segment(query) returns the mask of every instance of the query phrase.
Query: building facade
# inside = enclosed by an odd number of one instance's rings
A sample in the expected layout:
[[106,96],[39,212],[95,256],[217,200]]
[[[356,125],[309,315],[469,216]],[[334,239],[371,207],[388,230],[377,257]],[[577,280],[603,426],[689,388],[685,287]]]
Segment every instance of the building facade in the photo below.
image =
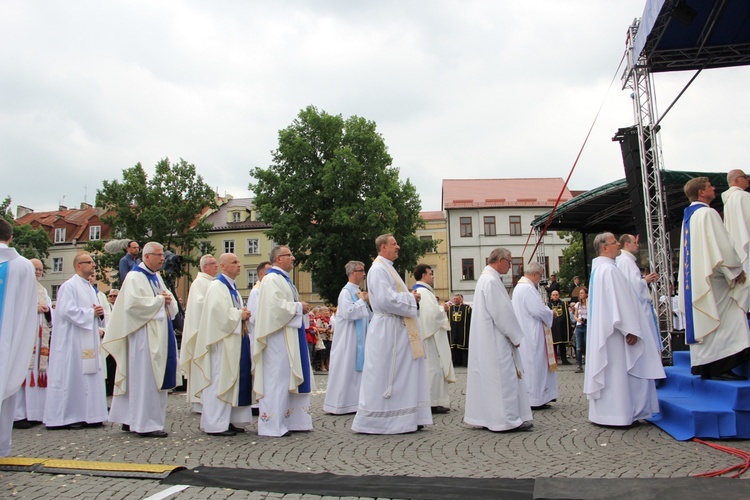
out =
[[[524,263],[529,261],[536,245],[536,235],[531,233],[531,221],[552,207],[562,191],[561,203],[573,197],[568,189],[563,190],[563,178],[524,178],[520,179],[444,179],[442,189],[442,205],[446,216],[448,240],[448,259],[451,293],[461,293],[468,302],[472,301],[477,279],[486,265],[489,254],[495,247],[504,247],[510,250],[513,262],[510,272],[502,278],[506,287],[511,288],[522,275]],[[541,248],[546,277],[557,272],[567,243],[555,233],[548,233]],[[538,248],[534,260],[541,256]]]

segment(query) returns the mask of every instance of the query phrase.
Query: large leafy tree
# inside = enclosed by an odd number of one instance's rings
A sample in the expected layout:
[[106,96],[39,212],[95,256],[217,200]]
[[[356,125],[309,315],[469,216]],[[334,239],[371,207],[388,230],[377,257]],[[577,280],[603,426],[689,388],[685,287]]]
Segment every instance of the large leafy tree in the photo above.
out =
[[557,235],[566,239],[569,243],[568,247],[563,250],[562,261],[557,277],[561,284],[561,290],[569,290],[573,282],[574,276],[579,276],[583,282],[586,277],[583,247],[584,242],[582,233],[573,231],[572,232],[560,231]]
[[[211,226],[199,218],[206,208],[216,208],[216,196],[213,189],[197,174],[195,166],[182,159],[177,163],[171,163],[167,157],[156,163],[154,175],[149,179],[141,164],[123,170],[122,180],[104,181],[101,189],[97,191],[96,205],[108,211],[101,219],[112,228],[112,235],[127,240],[136,240],[143,244],[148,241],[162,242],[165,248],[183,256],[186,264],[197,264],[197,258],[191,254],[202,238],[206,237]],[[115,268],[125,252],[101,253],[104,245],[100,242],[94,242],[88,250],[97,252],[100,267]]]
[[30,224],[17,224],[13,216],[11,206],[11,197],[7,196],[4,201],[0,204],[0,217],[4,218],[13,225],[13,238],[10,246],[16,248],[19,254],[29,259],[34,258],[43,260],[49,256],[48,250],[52,243],[51,239],[45,230],[41,228],[34,229]]
[[289,246],[302,269],[312,273],[312,280],[322,298],[334,304],[346,279],[344,266],[350,259],[369,263],[377,253],[373,242],[378,235],[389,232],[394,234],[401,248],[400,255],[395,264],[400,271],[409,270],[428,249],[434,249],[435,242],[418,239],[414,232],[425,225],[419,214],[420,200],[415,188],[408,179],[401,183],[398,169],[391,166],[392,160],[374,122],[355,116],[345,119],[340,115],[331,115],[310,106],[301,111],[291,125],[279,132],[279,147],[273,153],[273,162],[266,170],[256,166],[250,173],[254,180],[249,187],[255,194],[255,205],[263,221],[273,224],[267,235],[275,241]]

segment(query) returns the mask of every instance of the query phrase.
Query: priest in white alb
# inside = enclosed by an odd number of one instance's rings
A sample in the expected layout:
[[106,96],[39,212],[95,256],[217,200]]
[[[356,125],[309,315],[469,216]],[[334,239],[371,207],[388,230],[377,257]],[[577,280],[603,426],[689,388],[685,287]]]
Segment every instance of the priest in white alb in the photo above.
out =
[[201,321],[195,340],[195,350],[192,369],[193,381],[192,387],[201,398],[203,404],[200,426],[208,435],[231,436],[244,431],[243,426],[252,422],[251,404],[252,400],[251,365],[250,346],[246,323],[251,314],[243,305],[237,289],[235,280],[242,270],[242,266],[237,256],[231,252],[220,255],[219,264],[221,272],[211,284],[206,295]]
[[336,326],[330,356],[330,367],[323,408],[324,412],[338,415],[355,413],[357,409],[365,354],[364,350],[369,321],[372,316],[372,311],[369,306],[369,297],[367,292],[361,290],[360,286],[366,276],[364,263],[357,261],[350,261],[344,267],[349,281],[339,293]]
[[489,254],[488,263],[477,281],[474,297],[467,378],[465,412],[464,421],[468,424],[485,428],[497,432],[529,431],[533,427],[532,414],[524,381],[524,372],[518,349],[524,339],[523,331],[517,320],[502,278],[511,269],[512,259],[510,251],[504,248],[496,248]]
[[658,273],[652,272],[643,276],[637,262],[640,247],[639,236],[635,236],[628,234],[622,234],[619,240],[621,248],[621,253],[615,260],[616,265],[627,279],[633,291],[636,296],[647,325],[655,340],[655,344],[660,353],[662,349],[662,342],[655,310],[652,297],[648,285],[658,280]]
[[620,252],[619,241],[610,233],[601,233],[594,238],[594,249],[598,257],[593,259],[589,287],[589,291],[584,392],[589,402],[589,421],[599,425],[623,427],[635,425],[638,420],[650,418],[659,411],[655,380],[666,377],[653,335],[641,310],[636,297],[626,278],[615,264],[615,259]]
[[47,372],[48,368],[50,339],[53,312],[51,300],[45,288],[39,281],[44,272],[43,263],[38,259],[29,259],[34,266],[37,283],[37,327],[32,355],[26,379],[21,389],[17,395],[16,410],[13,427],[25,429],[41,423],[43,419],[46,399],[46,391],[48,380]]
[[159,272],[165,261],[163,245],[150,241],[143,247],[143,260],[127,274],[112,312],[103,342],[104,347],[117,361],[117,370],[109,420],[121,424],[124,431],[134,432],[143,437],[165,438],[169,434],[164,432],[168,392],[175,387],[178,365],[176,340],[171,320],[178,312],[176,300],[164,284]]
[[0,216],[0,406],[0,458],[9,455],[11,448],[11,436],[16,404],[16,396],[27,374],[34,341],[37,334],[37,292],[34,267],[27,259],[19,255],[15,249],[8,247],[12,240],[12,224]]
[[543,304],[538,287],[544,268],[537,262],[531,262],[524,267],[524,276],[520,278],[513,292],[512,303],[514,312],[524,334],[519,350],[524,369],[525,381],[529,402],[533,410],[549,409],[549,403],[558,398],[557,367],[551,330],[554,312]]
[[738,381],[747,378],[731,370],[750,359],[750,332],[747,319],[748,285],[741,258],[737,253],[733,241],[716,211],[709,206],[715,195],[715,189],[706,177],[696,177],[686,183],[684,190],[691,203],[685,210],[682,227],[679,280],[680,288],[679,296],[680,308],[685,314],[685,342],[690,345],[691,373],[707,379]]
[[76,255],[73,263],[76,274],[59,288],[55,312],[55,330],[51,345],[48,378],[47,396],[43,421],[48,429],[61,428],[81,429],[87,426],[100,425],[107,419],[107,406],[104,369],[99,351],[100,343],[100,330],[104,317],[103,307],[98,303],[97,295],[89,280],[95,273],[95,264],[88,252]]
[[[727,174],[729,189],[721,194],[724,206],[723,210],[724,224],[734,243],[734,247],[740,259],[745,275],[750,275],[750,194],[747,190],[750,185],[750,181],[744,171],[739,169],[732,169]],[[746,311],[750,305],[750,294],[748,294],[748,303],[745,307]]]
[[456,382],[448,336],[451,329],[451,325],[446,313],[450,306],[446,304],[439,305],[434,294],[434,276],[432,268],[426,264],[418,264],[415,268],[413,274],[417,281],[411,289],[420,295],[419,325],[425,351],[431,410],[433,414],[440,414],[449,412],[450,401],[448,389],[450,384]]
[[208,289],[218,272],[218,263],[212,255],[207,254],[202,256],[199,263],[200,270],[190,287],[188,297],[179,356],[180,367],[187,380],[187,400],[191,405],[191,412],[201,413],[201,398],[195,394],[196,391],[192,389],[192,362],[195,350],[195,337],[199,326]]
[[392,234],[383,234],[376,239],[375,244],[378,254],[367,277],[367,285],[370,302],[374,315],[369,327],[365,347],[365,357],[358,408],[351,427],[354,432],[372,434],[397,434],[413,432],[432,423],[424,350],[417,321],[419,294],[409,291],[393,264],[398,257],[400,247]]
[[264,278],[258,299],[258,312],[255,324],[255,337],[252,351],[253,361],[253,387],[259,402],[258,435],[275,437],[290,436],[292,431],[308,431],[313,429],[310,402],[310,394],[315,387],[305,336],[305,327],[309,322],[309,304],[302,302],[289,274],[293,270],[295,258],[287,246],[277,246],[272,249],[269,260],[273,265]]

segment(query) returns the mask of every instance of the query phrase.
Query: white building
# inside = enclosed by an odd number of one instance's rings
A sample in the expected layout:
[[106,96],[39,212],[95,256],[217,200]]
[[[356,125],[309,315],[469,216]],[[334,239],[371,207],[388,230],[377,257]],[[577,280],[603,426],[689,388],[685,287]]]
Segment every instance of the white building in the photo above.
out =
[[[507,288],[513,286],[521,276],[524,262],[528,262],[536,243],[536,236],[531,233],[531,221],[554,206],[562,191],[561,203],[573,197],[568,189],[563,190],[563,178],[522,178],[517,179],[444,179],[442,187],[442,208],[446,214],[448,236],[450,241],[448,255],[452,293],[462,293],[466,301],[471,301],[477,280],[485,266],[490,252],[497,247],[504,247],[510,250],[513,260],[512,272],[502,278]],[[559,268],[566,242],[554,233],[548,233],[544,240],[543,249],[546,275],[555,274]]]

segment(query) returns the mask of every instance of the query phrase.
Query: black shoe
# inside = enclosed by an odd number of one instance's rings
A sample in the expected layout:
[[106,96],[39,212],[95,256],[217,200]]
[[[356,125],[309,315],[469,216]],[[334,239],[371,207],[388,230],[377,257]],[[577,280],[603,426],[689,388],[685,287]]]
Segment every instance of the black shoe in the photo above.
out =
[[95,422],[93,423],[85,423],[84,426],[86,428],[98,428],[103,426],[103,422]]
[[229,431],[231,431],[237,433],[244,433],[245,431],[245,429],[241,427],[237,427],[230,423],[229,426]]
[[121,430],[125,432],[130,432],[130,428],[129,424],[122,424],[121,426]]
[[77,423],[70,424],[68,427],[69,429],[74,430],[80,430],[86,428],[87,424],[84,422],[75,422]]
[[584,373],[584,370],[582,366],[578,366],[575,371],[575,373]]
[[13,422],[13,429],[29,429],[33,427],[33,425],[26,419],[21,419],[23,420],[18,420]]
[[206,434],[213,436],[235,436],[237,432],[235,432],[230,429],[225,431],[219,432],[207,432]]
[[168,433],[162,430],[158,430],[156,431],[141,433],[137,433],[140,437],[149,438],[149,437],[154,438],[164,438],[168,437]]
[[285,433],[280,436],[282,437],[289,437],[293,434],[292,433],[291,431],[289,431],[285,432]]
[[76,423],[59,426],[46,426],[47,430],[53,431],[58,430],[79,430],[84,428],[86,424],[82,422],[78,422]]
[[712,380],[731,381],[746,381],[747,379],[746,377],[735,374],[731,370],[717,376],[711,377]]
[[450,410],[449,408],[442,406],[434,406],[432,407],[431,408],[431,412],[434,414],[444,414],[449,412]]
[[567,360],[563,360],[561,363],[561,365],[571,365],[572,363]]
[[551,405],[549,404],[542,404],[544,405],[536,406],[531,406],[531,409],[536,411],[539,410],[543,410],[551,408]]
[[251,414],[254,416],[259,416],[259,408],[251,408]]
[[496,431],[499,432],[507,433],[514,432],[523,432],[530,431],[533,427],[533,423],[529,421],[527,421],[522,423],[522,424],[515,428],[502,431]]
[[424,425],[418,425],[417,427],[417,431],[421,431],[424,427]]

